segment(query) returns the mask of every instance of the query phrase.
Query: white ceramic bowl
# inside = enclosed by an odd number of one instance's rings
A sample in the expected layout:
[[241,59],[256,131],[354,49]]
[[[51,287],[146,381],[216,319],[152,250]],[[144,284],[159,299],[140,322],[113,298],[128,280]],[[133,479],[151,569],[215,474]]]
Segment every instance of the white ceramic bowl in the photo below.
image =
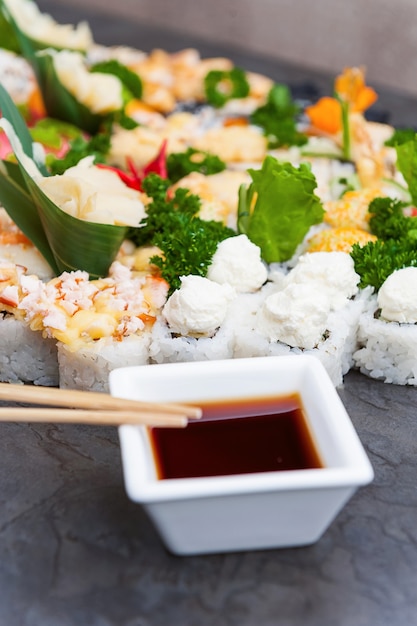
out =
[[373,480],[373,470],[344,407],[326,371],[318,359],[305,355],[293,355],[212,361],[139,366],[116,369],[110,373],[110,390],[113,397],[162,402],[169,401],[197,403],[205,401],[296,394],[300,396],[311,432],[324,466],[317,469],[301,469],[203,477],[158,479],[154,454],[147,427],[123,425],[119,430],[125,485],[128,496],[144,507],[157,528],[167,548],[175,554],[195,554],[285,547],[311,544],[318,540],[357,488]]

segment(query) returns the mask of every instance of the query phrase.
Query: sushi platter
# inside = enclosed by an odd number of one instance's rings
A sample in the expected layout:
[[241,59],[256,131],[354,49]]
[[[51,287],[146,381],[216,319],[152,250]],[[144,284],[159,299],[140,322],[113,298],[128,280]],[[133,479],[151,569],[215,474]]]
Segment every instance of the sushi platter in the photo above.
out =
[[193,47],[172,53],[157,48],[147,53],[132,47],[99,45],[86,22],[64,26],[40,10],[32,0],[1,0],[4,40],[11,40],[10,49],[2,49],[3,76],[0,94],[2,159],[0,198],[2,207],[1,286],[2,380],[108,392],[108,373],[120,366],[307,353],[318,356],[337,388],[351,368],[387,383],[417,385],[416,218],[415,132],[368,119],[367,113],[379,99],[377,91],[366,83],[365,68],[347,67],[334,79],[333,92],[301,106],[287,86],[260,73],[245,70],[226,57],[204,57]]
[[[278,613],[291,626],[349,626],[354,623],[407,626],[415,621],[415,514],[417,342],[417,230],[417,172],[414,168],[416,102],[368,84],[365,67],[347,67],[329,78],[174,34],[169,34],[142,23],[46,0],[0,0],[0,384],[17,389],[14,401],[0,399],[0,415],[16,410],[16,420],[0,424],[0,622],[13,626],[49,625],[134,626],[167,624],[275,625]],[[181,560],[166,551],[145,511],[125,495],[118,429],[108,425],[83,425],[25,418],[29,401],[18,390],[35,387],[49,391],[107,397],[119,368],[177,368],[211,371],[210,363],[252,363],[255,380],[257,364],[280,359],[315,359],[346,408],[370,462],[363,486],[345,507],[342,501],[333,523],[310,547],[218,554]],[[133,453],[134,426],[121,427],[123,445]],[[205,522],[206,533],[216,532],[213,524]],[[171,398],[166,388],[160,398]]]

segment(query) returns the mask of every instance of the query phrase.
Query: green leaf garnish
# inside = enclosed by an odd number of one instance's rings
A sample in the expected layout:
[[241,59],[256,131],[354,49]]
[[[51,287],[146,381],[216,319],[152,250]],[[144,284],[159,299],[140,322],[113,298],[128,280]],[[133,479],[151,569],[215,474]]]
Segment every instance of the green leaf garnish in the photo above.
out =
[[6,18],[1,9],[2,6],[0,2],[0,39],[2,48],[18,54],[21,52],[20,45],[17,37],[14,31],[10,26],[9,22]]
[[[53,44],[34,38],[18,25],[4,0],[0,0],[0,35],[1,47],[9,49],[22,55],[30,61],[33,55],[39,50],[47,48],[53,48],[57,50],[69,49],[68,46],[53,45]],[[36,19],[36,12],[39,12],[39,16],[42,17],[42,13],[34,2],[32,2],[36,10],[32,12],[31,17]],[[71,46],[70,49],[85,52],[84,47],[82,48]],[[58,27],[60,26],[57,22]]]
[[10,217],[23,233],[28,237],[43,256],[55,273],[58,273],[58,267],[48,241],[46,237],[44,229],[32,197],[23,179],[19,165],[15,163],[2,161],[0,165],[0,202],[7,212]]
[[134,72],[113,58],[112,60],[105,61],[95,64],[90,67],[90,71],[100,73],[111,74],[117,77],[130,94],[130,98],[134,98],[141,99],[143,90],[142,82],[138,74]]
[[314,193],[316,186],[316,180],[308,165],[302,163],[297,169],[289,163],[283,163],[271,156],[267,156],[260,170],[248,169],[253,181],[246,190],[241,189],[239,196],[238,217],[238,229],[247,235],[251,241],[260,247],[263,259],[268,263],[285,261],[291,258],[312,225],[321,223],[324,213],[321,201]]
[[50,118],[42,118],[29,128],[30,133],[32,140],[37,142],[48,148],[59,150],[62,145],[63,139],[73,140],[81,135],[81,131],[76,127],[63,121]]
[[215,107],[221,108],[228,100],[236,98],[244,98],[249,95],[250,87],[244,71],[241,68],[235,67],[230,70],[211,70],[205,77],[204,83],[205,87],[205,94],[207,102]]
[[189,147],[186,152],[169,154],[167,158],[167,163],[168,177],[173,184],[192,172],[199,172],[205,175],[210,175],[226,170],[226,164],[216,155],[206,152]]
[[73,95],[69,92],[59,79],[55,70],[52,51],[46,50],[36,56],[36,65],[39,84],[42,94],[45,107],[50,117],[67,122],[91,134],[98,132],[107,115],[93,113]]
[[62,211],[38,186],[25,171],[25,180],[39,214],[50,246],[60,273],[65,271],[82,270],[87,271],[91,278],[99,278],[107,275],[109,267],[116,256],[127,233],[127,227],[95,223],[78,219]]
[[396,147],[396,146],[409,141],[413,141],[416,135],[416,131],[414,129],[407,128],[403,129],[395,129],[392,135],[389,139],[385,141],[385,145],[389,147]]
[[412,140],[406,141],[402,143],[397,143],[395,147],[397,154],[397,166],[406,181],[411,197],[413,204],[417,207],[417,135],[415,134]]
[[255,110],[250,119],[252,123],[262,128],[268,140],[268,148],[275,148],[294,145],[300,146],[307,143],[307,137],[298,131],[296,125],[296,116],[300,113],[300,109],[293,101],[290,91],[287,86],[280,84],[275,84],[270,90],[266,104]]
[[[26,124],[21,114],[4,87],[0,83],[0,112],[5,119],[9,121],[19,139],[23,151],[29,158],[34,159],[33,140]],[[45,165],[39,159],[35,162],[42,174],[46,175],[47,171]]]
[[20,29],[3,0],[0,0],[0,13],[7,22],[19,45],[21,53],[31,65],[34,70],[48,116],[60,120],[70,123],[87,132],[93,134],[98,131],[105,117],[104,115],[96,114],[92,112],[72,95],[59,80],[54,67],[53,56],[59,48],[52,46],[48,46],[30,37]]
[[355,266],[355,271],[360,275],[360,288],[371,286],[377,291],[392,272],[407,266],[417,266],[417,217],[409,217],[404,214],[403,210],[407,203],[387,197],[373,199],[369,206],[370,219],[369,224],[372,233],[378,237],[377,241],[368,243],[362,247],[358,244],[354,244],[351,253]]
[[[26,159],[35,168],[33,160],[34,150],[29,131],[6,90],[0,84],[0,109],[6,122],[5,127],[10,133],[9,139],[12,144],[18,164],[4,163],[0,172],[1,180],[0,200],[10,216],[37,248],[57,273],[79,269],[88,272],[91,278],[105,276],[119,249],[128,231],[127,227],[89,222],[75,218],[65,213],[41,190],[27,170]],[[44,168],[45,175],[49,175]]]
[[[83,130],[92,134],[98,131],[106,115],[94,113],[69,92],[59,79],[54,67],[53,55],[63,49],[56,46],[50,45],[34,39],[27,35],[18,25],[3,0],[0,0],[0,10],[1,14],[8,24],[10,32],[14,34],[19,46],[20,52],[31,65],[34,70],[48,116],[74,125]],[[70,50],[75,54],[79,54],[83,51]]]
[[46,46],[32,39],[21,30],[9,10],[4,0],[0,0],[0,14],[2,17],[4,30],[9,33],[7,37],[6,41],[11,39],[12,43],[15,47],[15,51],[25,57],[31,64],[36,51]]

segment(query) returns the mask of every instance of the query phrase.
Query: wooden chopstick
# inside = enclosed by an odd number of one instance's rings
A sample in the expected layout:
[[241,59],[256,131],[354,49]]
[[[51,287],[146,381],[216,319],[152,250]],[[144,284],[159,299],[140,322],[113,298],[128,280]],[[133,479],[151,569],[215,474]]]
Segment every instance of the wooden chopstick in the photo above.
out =
[[160,427],[183,427],[187,425],[188,421],[187,417],[183,415],[175,414],[143,412],[132,410],[121,410],[117,411],[49,408],[15,407],[0,407],[0,422],[31,422],[80,424],[97,425],[108,425],[137,424]]
[[125,411],[139,411],[142,415],[146,412],[170,415],[178,415],[189,418],[199,418],[202,414],[201,408],[177,403],[160,403],[118,398],[105,393],[44,387],[31,385],[22,385],[7,383],[0,383],[0,400],[7,400],[21,403],[38,404],[58,407],[67,407],[98,411],[105,410],[118,412]]

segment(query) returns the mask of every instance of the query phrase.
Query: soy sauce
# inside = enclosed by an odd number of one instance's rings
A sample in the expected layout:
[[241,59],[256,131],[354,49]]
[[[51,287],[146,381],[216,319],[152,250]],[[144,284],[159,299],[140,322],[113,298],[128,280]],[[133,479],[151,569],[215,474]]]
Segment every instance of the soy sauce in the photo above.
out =
[[294,394],[283,397],[261,398],[204,403],[198,403],[203,409],[203,417],[199,420],[190,420],[185,428],[151,428],[149,432],[158,472],[159,479],[229,475],[263,472],[321,468],[323,464],[314,442],[299,395]]

